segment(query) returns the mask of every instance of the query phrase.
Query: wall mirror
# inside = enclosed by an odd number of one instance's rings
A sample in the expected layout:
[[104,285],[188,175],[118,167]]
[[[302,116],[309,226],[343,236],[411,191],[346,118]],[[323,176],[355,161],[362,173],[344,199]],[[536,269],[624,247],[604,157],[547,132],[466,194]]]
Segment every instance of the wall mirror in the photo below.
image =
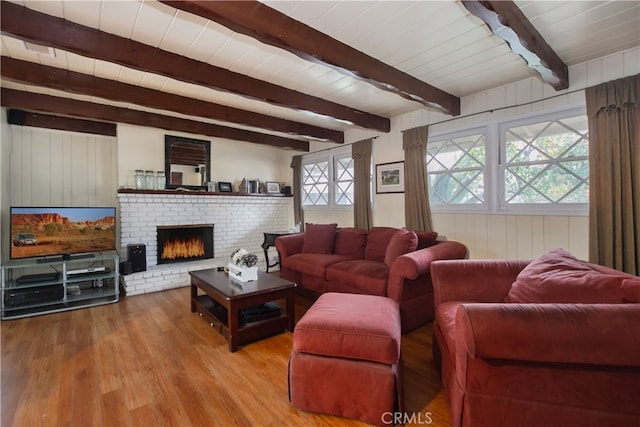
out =
[[210,181],[210,141],[200,140],[168,135],[165,135],[165,164],[166,188],[176,188],[181,187],[195,189],[199,189],[206,187],[206,183]]

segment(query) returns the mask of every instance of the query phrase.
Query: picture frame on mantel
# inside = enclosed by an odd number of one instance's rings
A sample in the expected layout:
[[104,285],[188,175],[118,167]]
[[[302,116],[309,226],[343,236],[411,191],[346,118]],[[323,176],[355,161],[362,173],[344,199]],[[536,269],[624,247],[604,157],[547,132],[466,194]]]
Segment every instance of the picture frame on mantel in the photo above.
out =
[[376,194],[391,193],[404,193],[404,161],[400,161],[398,162],[393,162],[378,164],[376,166]]
[[218,191],[221,192],[232,192],[233,190],[233,188],[231,182],[218,182]]
[[281,192],[280,189],[280,183],[278,182],[266,182],[266,193],[271,194],[278,194]]

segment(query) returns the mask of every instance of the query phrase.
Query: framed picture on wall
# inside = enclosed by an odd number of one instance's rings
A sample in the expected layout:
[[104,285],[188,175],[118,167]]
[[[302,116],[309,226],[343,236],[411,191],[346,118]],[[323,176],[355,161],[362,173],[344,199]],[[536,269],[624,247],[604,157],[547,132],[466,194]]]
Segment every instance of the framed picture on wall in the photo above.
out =
[[376,193],[404,193],[404,161],[394,162],[378,164],[376,166]]

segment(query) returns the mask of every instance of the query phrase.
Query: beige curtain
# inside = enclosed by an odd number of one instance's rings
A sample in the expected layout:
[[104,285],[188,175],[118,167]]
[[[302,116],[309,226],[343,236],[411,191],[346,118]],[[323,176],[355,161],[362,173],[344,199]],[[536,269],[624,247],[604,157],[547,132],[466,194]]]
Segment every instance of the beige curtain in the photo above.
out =
[[585,90],[589,128],[590,196],[589,219],[589,247],[590,261],[636,275],[640,275],[640,74],[588,88]]
[[354,227],[366,229],[370,229],[372,225],[371,194],[371,168],[372,146],[372,138],[364,140],[352,144],[352,157],[354,161]]
[[300,224],[301,230],[299,231],[304,231],[304,212],[302,206],[302,156],[297,155],[292,157],[290,166],[293,170],[293,190],[294,220],[296,224]]
[[428,127],[424,126],[407,130],[403,132],[403,149],[405,153],[405,162],[404,166],[405,182],[405,225],[407,229],[419,231],[432,231],[432,222],[429,201],[427,181],[426,158],[426,150],[428,134]]

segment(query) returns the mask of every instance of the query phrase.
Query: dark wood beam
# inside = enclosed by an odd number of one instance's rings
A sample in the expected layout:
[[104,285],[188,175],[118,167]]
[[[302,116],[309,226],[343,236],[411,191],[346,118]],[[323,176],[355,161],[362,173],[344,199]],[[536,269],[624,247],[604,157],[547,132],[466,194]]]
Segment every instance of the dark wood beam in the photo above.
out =
[[309,61],[329,66],[342,73],[367,82],[379,88],[454,116],[460,114],[460,102],[459,98],[384,63],[282,13],[262,3],[255,1],[172,1],[160,0],[162,3],[213,21],[225,26],[233,31],[247,35],[264,43],[283,49]]
[[118,64],[126,67],[157,74],[194,84],[241,95],[253,99],[284,107],[330,117],[365,128],[386,132],[390,131],[390,120],[385,118],[276,85],[160,49],[42,13],[2,0],[1,5],[0,29],[2,33],[35,43],[72,52],[80,55]]
[[344,142],[344,132],[318,127],[211,103],[200,100],[177,95],[66,70],[14,59],[3,56],[0,63],[0,74],[8,80],[70,92],[93,96],[191,115],[262,128],[285,133],[340,143]]
[[462,0],[463,4],[470,13],[483,20],[495,35],[505,40],[513,52],[517,53],[527,62],[528,66],[540,74],[543,81],[549,84],[557,90],[561,90],[569,88],[568,67],[548,44],[517,6],[511,0],[488,1]]
[[98,135],[117,136],[117,126],[116,124],[59,116],[23,111],[24,110],[9,109],[7,115],[7,120],[9,124],[32,127],[78,132]]
[[117,123],[124,123],[136,125],[223,138],[272,146],[279,148],[287,148],[300,151],[309,151],[309,142],[298,140],[217,125],[169,116],[77,100],[2,88],[0,94],[0,102],[2,106],[33,111],[58,114],[75,117],[90,118]]

